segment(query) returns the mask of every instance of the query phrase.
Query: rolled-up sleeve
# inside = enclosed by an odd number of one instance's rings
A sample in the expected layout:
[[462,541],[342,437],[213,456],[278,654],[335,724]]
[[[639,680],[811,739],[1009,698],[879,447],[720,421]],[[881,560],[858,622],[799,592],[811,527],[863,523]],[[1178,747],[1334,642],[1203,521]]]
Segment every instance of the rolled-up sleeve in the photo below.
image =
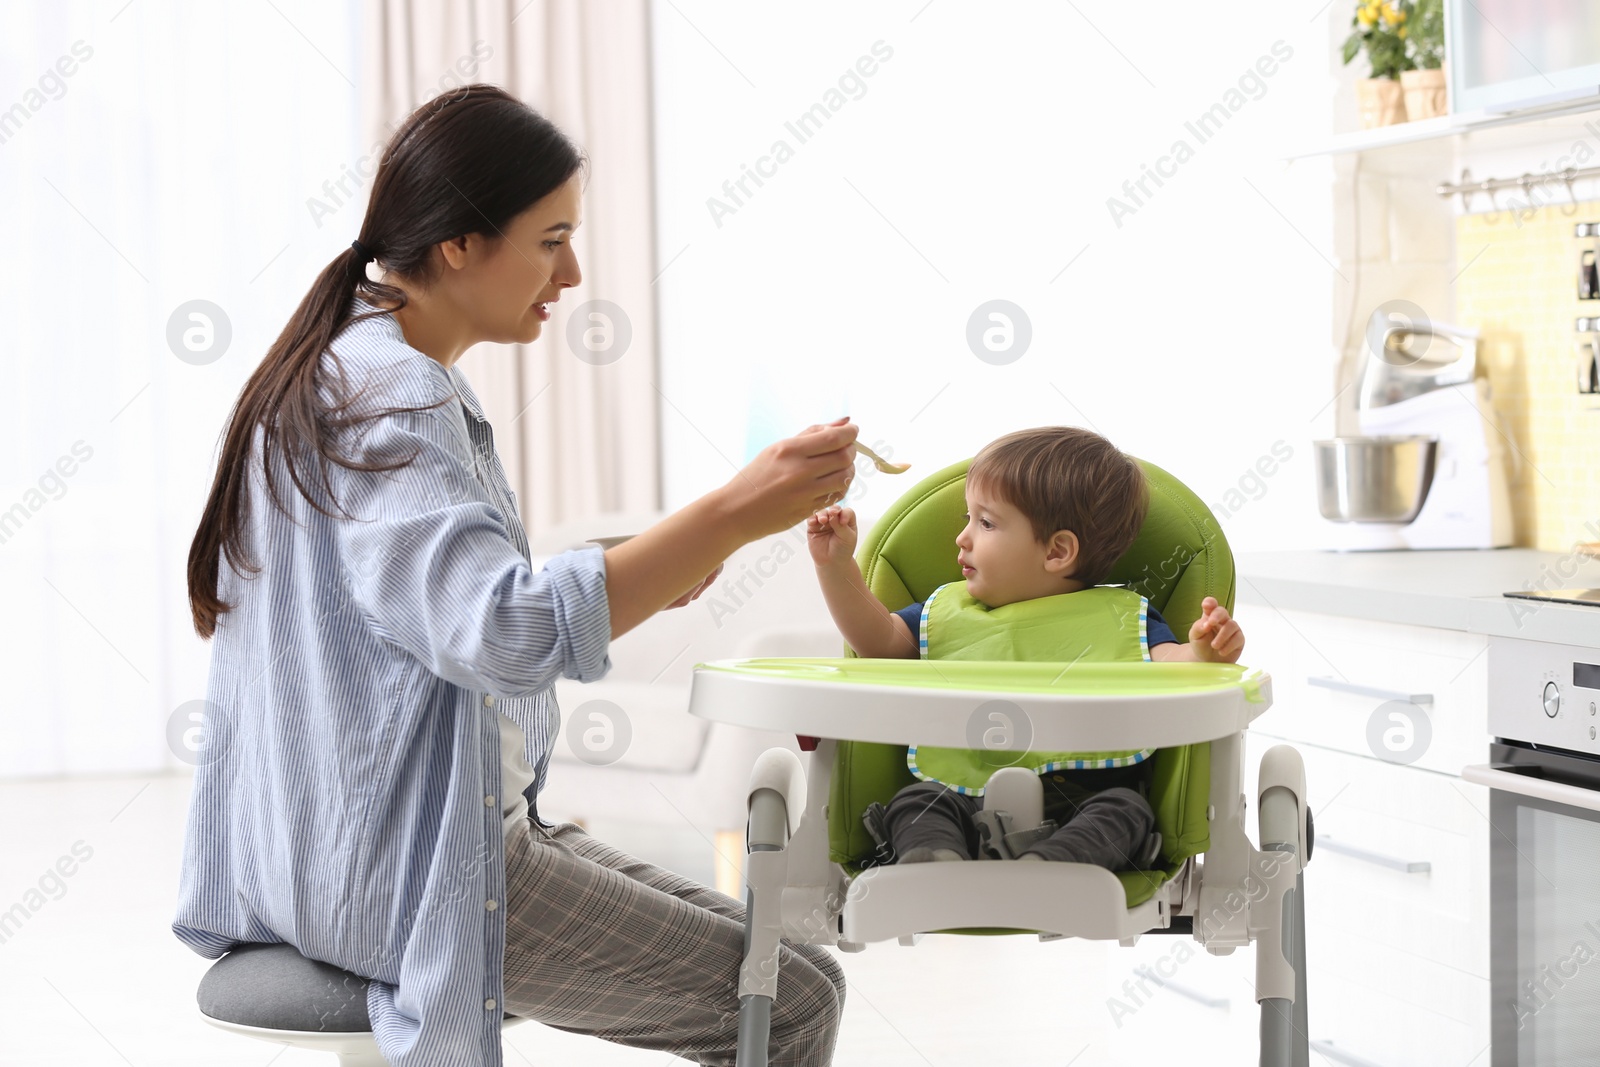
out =
[[474,474],[472,453],[456,408],[449,405],[431,410],[387,414],[364,426],[354,459],[389,462],[415,453],[408,465],[387,472],[365,472],[336,467],[333,482],[337,502],[349,516],[337,522],[338,551],[349,598],[383,639],[402,647],[443,680],[508,699],[530,696],[552,685],[558,675],[586,682],[601,678],[609,669],[610,619],[603,548],[597,547],[557,555],[538,573],[509,539],[507,521]]

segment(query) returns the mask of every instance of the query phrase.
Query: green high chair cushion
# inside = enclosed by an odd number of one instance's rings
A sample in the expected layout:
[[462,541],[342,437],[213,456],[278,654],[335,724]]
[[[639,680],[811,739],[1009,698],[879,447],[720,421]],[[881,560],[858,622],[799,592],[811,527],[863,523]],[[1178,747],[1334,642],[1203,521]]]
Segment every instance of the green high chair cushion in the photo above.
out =
[[[1147,598],[1181,641],[1200,614],[1203,597],[1210,595],[1231,612],[1236,591],[1232,554],[1209,508],[1175,477],[1153,464],[1138,459],[1150,488],[1149,510],[1141,532],[1104,581],[1127,586]],[[970,458],[933,473],[905,493],[871,529],[856,556],[869,590],[892,611],[926,599],[940,584],[961,580],[954,541],[965,524],[965,480]],[[1162,851],[1156,870],[1116,872],[1131,908],[1147,899],[1190,858],[1209,848],[1209,742],[1158,749],[1152,756],[1150,800],[1162,838]],[[906,747],[844,740],[837,745],[829,802],[830,856],[854,875],[875,847],[861,820],[866,807],[875,800],[886,805],[899,789],[916,781],[905,765]],[[856,656],[846,645],[844,656]]]

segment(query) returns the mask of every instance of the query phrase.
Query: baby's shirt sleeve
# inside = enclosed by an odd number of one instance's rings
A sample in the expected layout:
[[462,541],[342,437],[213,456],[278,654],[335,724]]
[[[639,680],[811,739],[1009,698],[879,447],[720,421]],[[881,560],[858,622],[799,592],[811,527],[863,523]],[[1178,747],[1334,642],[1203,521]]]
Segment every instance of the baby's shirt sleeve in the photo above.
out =
[[1147,647],[1152,648],[1163,643],[1177,643],[1177,639],[1170,627],[1153,607],[1147,607],[1146,628]]
[[917,602],[895,612],[906,624],[911,634],[915,637],[920,634],[920,624],[923,602]]

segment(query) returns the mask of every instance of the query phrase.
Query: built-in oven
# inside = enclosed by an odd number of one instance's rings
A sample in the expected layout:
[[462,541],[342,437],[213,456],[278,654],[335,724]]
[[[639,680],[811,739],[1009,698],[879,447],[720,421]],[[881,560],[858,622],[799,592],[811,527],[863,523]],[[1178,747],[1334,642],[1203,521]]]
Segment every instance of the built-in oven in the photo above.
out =
[[1507,638],[1489,637],[1489,726],[1493,736],[1488,763],[1465,768],[1462,777],[1490,787],[1490,907],[1491,1067],[1558,1067],[1600,1064],[1600,649]]

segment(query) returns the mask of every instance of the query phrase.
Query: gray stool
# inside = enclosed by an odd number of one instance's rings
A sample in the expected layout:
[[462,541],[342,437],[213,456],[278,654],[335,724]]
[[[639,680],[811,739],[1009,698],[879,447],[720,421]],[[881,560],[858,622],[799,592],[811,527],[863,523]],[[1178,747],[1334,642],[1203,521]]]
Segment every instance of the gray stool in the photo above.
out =
[[[198,987],[197,1000],[204,1021],[223,1030],[276,1043],[334,1053],[346,1067],[386,1067],[371,1030],[366,1001],[367,980],[332,965],[304,957],[291,944],[243,944],[222,957],[207,970]],[[522,1017],[503,1015],[502,1030],[526,1020]]]

